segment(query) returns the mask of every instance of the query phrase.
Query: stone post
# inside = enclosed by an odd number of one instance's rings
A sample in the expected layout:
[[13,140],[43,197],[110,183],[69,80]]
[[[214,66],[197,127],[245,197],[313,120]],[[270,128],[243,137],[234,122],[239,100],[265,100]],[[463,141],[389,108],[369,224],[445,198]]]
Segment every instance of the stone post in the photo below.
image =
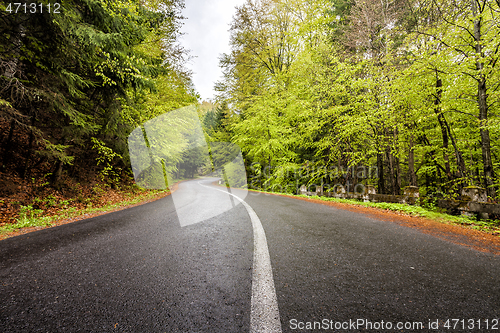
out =
[[301,185],[300,188],[299,193],[303,195],[307,195],[307,187],[305,185]]
[[333,195],[338,198],[343,198],[345,195],[346,191],[343,185],[338,184],[333,187],[334,191],[333,190]]
[[366,202],[370,202],[370,200],[369,195],[373,195],[376,194],[376,188],[374,186],[370,185],[366,185],[365,188],[365,193],[363,195],[363,201]]
[[[487,193],[486,189],[480,187],[474,186],[470,186],[462,188],[462,200],[470,202],[487,202]],[[479,212],[477,216],[481,219],[489,219],[489,214],[487,213]],[[466,210],[462,210],[461,213],[463,215],[469,216],[469,217],[475,214]],[[470,206],[467,203],[466,207]]]
[[419,188],[416,186],[408,186],[404,188],[404,195],[409,197],[418,198],[419,198]]
[[408,186],[404,188],[404,202],[411,205],[415,204],[417,199],[419,198],[419,188],[416,186]]
[[466,201],[481,202],[487,202],[487,193],[486,189],[480,187],[472,186],[467,186],[469,187],[464,187],[462,190],[462,200]]
[[316,195],[319,196],[323,196],[323,186],[319,185],[321,186],[316,186]]

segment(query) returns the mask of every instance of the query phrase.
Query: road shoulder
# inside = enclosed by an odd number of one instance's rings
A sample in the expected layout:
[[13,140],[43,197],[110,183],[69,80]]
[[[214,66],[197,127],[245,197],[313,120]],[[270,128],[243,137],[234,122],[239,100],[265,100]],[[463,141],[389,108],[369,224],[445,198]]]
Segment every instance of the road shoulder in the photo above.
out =
[[362,214],[376,219],[398,224],[407,227],[417,229],[422,232],[442,239],[480,251],[500,255],[500,237],[489,233],[476,230],[463,226],[417,216],[413,216],[391,211],[376,208],[344,203],[325,201],[313,198],[307,198],[290,195],[286,195],[266,192],[266,194],[282,196],[329,206],[340,209]]

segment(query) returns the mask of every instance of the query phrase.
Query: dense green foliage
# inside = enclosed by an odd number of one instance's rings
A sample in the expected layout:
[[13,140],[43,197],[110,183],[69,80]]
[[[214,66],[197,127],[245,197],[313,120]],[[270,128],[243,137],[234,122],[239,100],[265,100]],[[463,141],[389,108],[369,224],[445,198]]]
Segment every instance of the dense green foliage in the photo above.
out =
[[[115,181],[119,171],[114,168],[127,166],[127,136],[136,126],[167,111],[196,102],[197,97],[191,86],[189,75],[182,66],[186,53],[177,43],[181,21],[182,0],[71,0],[62,2],[59,13],[44,11],[40,13],[8,12],[6,3],[0,4],[0,120],[2,126],[0,164],[3,173],[13,170],[27,180],[39,171],[43,174],[51,173],[52,185],[58,185],[65,170],[74,176],[82,172],[90,172]],[[47,5],[47,1],[38,2]]]
[[405,185],[419,186],[423,195],[437,197],[457,196],[463,186],[473,185],[485,187],[491,199],[498,199],[500,164],[499,80],[500,34],[500,8],[498,2],[485,0],[454,1],[448,0],[349,0],[249,0],[238,9],[231,27],[231,52],[220,58],[225,77],[216,86],[219,92],[219,112],[206,117],[205,122],[211,123],[211,137],[226,137],[241,147],[244,153],[250,182],[252,187],[294,193],[301,184],[348,185],[360,184],[377,186],[378,193],[399,194]]

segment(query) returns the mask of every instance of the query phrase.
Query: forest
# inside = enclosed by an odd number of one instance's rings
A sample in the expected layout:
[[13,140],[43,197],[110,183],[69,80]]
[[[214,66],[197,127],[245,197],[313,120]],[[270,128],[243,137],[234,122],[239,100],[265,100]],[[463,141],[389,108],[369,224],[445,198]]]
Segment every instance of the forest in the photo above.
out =
[[419,186],[420,196],[432,200],[443,198],[458,198],[463,187],[476,186],[486,189],[489,202],[499,200],[500,152],[499,148],[500,28],[500,2],[488,0],[457,1],[453,0],[263,0],[249,1],[238,9],[231,26],[231,52],[220,57],[220,65],[224,71],[224,78],[217,83],[220,120],[214,127],[212,136],[220,140],[229,140],[239,145],[244,153],[251,187],[295,194],[299,185],[322,185],[328,190],[334,185],[362,184],[375,186],[379,194],[400,194],[405,186]]
[[60,2],[58,10],[48,1],[41,1],[32,13],[28,1],[21,1],[28,9],[3,2],[0,5],[0,212],[3,222],[12,222],[19,210],[31,215],[69,206],[87,207],[98,204],[114,191],[129,190],[133,182],[127,146],[127,137],[133,129],[147,120],[177,108],[197,102],[198,97],[191,82],[190,73],[183,66],[189,54],[178,43],[184,3],[179,0],[156,1],[116,0],[72,0]]
[[[61,202],[73,201],[85,206],[91,204],[89,196],[134,186],[126,138],[136,127],[167,112],[189,105],[196,105],[206,136],[212,142],[232,142],[242,149],[250,188],[295,194],[300,185],[323,185],[327,191],[334,185],[374,185],[380,194],[400,194],[405,186],[418,186],[422,198],[459,198],[462,188],[472,186],[485,187],[490,203],[500,200],[499,100],[500,94],[500,0],[248,0],[236,9],[230,28],[230,52],[219,57],[224,78],[215,83],[217,94],[212,102],[201,102],[185,65],[190,53],[179,44],[183,0],[70,0],[61,2],[60,12],[47,10],[48,1],[42,0],[44,11],[15,10],[6,3],[0,4],[0,211],[4,221],[12,222],[19,211],[27,208],[45,211]],[[187,156],[177,164],[179,179],[201,166]]]

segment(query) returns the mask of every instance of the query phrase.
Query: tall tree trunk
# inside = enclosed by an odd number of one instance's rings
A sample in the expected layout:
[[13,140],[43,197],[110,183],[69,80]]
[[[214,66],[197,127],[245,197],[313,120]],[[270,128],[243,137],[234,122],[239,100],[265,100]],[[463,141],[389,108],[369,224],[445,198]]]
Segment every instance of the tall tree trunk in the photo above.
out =
[[395,195],[400,195],[401,193],[401,176],[399,158],[396,156],[394,156],[395,170]]
[[[457,161],[458,171],[458,176],[462,178],[466,176],[467,174],[464,160],[463,156],[456,143],[456,141],[447,122],[443,114],[442,120],[447,130],[448,134],[448,136],[450,139],[454,148],[455,153]],[[463,183],[462,181],[461,184]]]
[[389,147],[388,147],[386,152],[388,163],[389,161],[389,177],[391,188],[391,194],[393,194],[393,196],[396,192],[396,183],[395,176],[394,159]]
[[[51,181],[50,179],[51,185],[55,188],[60,188],[60,182],[62,174],[64,164],[62,160],[58,159],[55,166],[54,170],[51,176]],[[64,145],[65,143],[65,138],[63,137],[60,142]]]
[[23,179],[27,179],[31,173],[30,170],[31,157],[32,157],[34,141],[35,138],[33,129],[35,124],[36,119],[36,115],[32,114],[31,119],[31,127],[29,136],[29,140],[28,147],[25,158],[24,165],[22,169],[21,176]]
[[6,165],[10,162],[11,156],[10,152],[12,149],[13,144],[12,142],[15,125],[15,121],[13,118],[10,123],[10,125],[9,132],[5,141],[3,144],[2,150],[3,152],[1,156],[3,156],[3,164]]
[[[398,157],[393,155],[395,178],[395,182],[394,195],[400,195],[401,187],[401,183],[400,166],[399,159]],[[398,141],[398,130],[399,129],[395,128],[393,133],[394,135],[394,139],[395,145]]]
[[10,122],[9,132],[5,140],[5,142],[3,142],[3,146],[4,154],[8,149],[10,144],[11,144],[13,136],[13,134],[15,126],[15,121],[13,118]]
[[408,177],[409,185],[412,186],[417,186],[417,182],[415,170],[414,165],[414,161],[413,140],[413,136],[411,133],[409,140],[409,144],[408,165]]
[[494,177],[492,160],[491,156],[490,139],[489,131],[487,127],[488,125],[487,107],[486,100],[487,99],[486,92],[486,86],[484,78],[481,79],[478,85],[478,93],[480,128],[481,144],[483,164],[484,176],[484,185],[487,189],[488,196],[492,198],[496,198],[496,190],[494,186]]
[[[435,102],[435,112],[437,115],[438,122],[441,128],[442,135],[443,141],[443,156],[445,163],[445,171],[448,179],[451,180],[453,177],[450,166],[448,156],[446,152],[449,145],[449,140],[451,140],[454,149],[457,162],[458,173],[458,177],[462,178],[466,176],[466,169],[465,164],[462,153],[459,150],[450,127],[440,107],[441,103],[442,85],[442,81],[436,74],[436,84],[437,92]],[[459,191],[462,187],[463,183],[462,180],[459,184]]]
[[62,174],[63,168],[63,162],[60,160],[59,159],[56,163],[54,170],[51,177],[51,185],[56,188],[57,188],[61,187],[59,186]]
[[[493,187],[494,181],[493,167],[491,155],[490,140],[488,125],[487,88],[486,79],[482,71],[485,65],[480,61],[476,61],[476,69],[479,75],[478,80],[478,91],[477,95],[479,112],[481,145],[482,153],[484,177],[484,186],[486,187],[488,196],[492,198],[496,198],[496,190],[494,186]],[[475,48],[476,56],[480,59],[482,56],[482,45],[481,18],[474,20],[474,28]],[[472,0],[472,7],[473,15],[477,18],[478,12],[477,4],[475,0]]]
[[382,153],[378,153],[377,155],[377,159],[378,179],[378,190],[380,194],[385,194],[384,177],[384,164],[383,155]]
[[[443,158],[445,165],[445,172],[447,177],[449,181],[452,180],[452,176],[450,166],[449,158],[447,152],[449,145],[449,141],[447,129],[446,129],[444,116],[441,111],[441,105],[442,85],[442,81],[438,76],[436,79],[436,97],[434,102],[435,106],[434,110],[437,116],[437,119],[441,129],[443,145]],[[436,77],[437,75],[437,69],[436,71]]]

